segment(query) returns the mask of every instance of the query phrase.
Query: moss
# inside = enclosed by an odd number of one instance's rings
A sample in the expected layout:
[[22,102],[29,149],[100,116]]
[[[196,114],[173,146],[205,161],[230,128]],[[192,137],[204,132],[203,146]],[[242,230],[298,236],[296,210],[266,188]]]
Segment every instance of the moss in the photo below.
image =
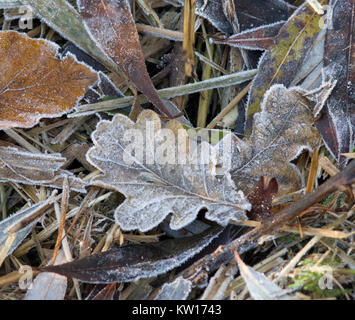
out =
[[[305,270],[300,272],[295,279],[293,284],[289,285],[289,289],[301,289],[312,295],[312,298],[320,298],[335,297],[344,296],[344,291],[333,286],[333,288],[328,288],[322,289],[319,285],[324,274]],[[345,292],[350,294],[351,290],[348,288]]]
[[[318,272],[311,269],[315,264],[317,259],[308,258],[301,261],[298,265],[300,268],[293,279],[293,283],[289,285],[289,289],[301,289],[305,291],[309,294],[311,294],[312,298],[317,298],[338,297],[344,295],[344,291],[340,289],[329,279],[322,277],[327,277],[326,271],[329,267],[329,270],[334,270],[342,261],[337,257],[333,259],[329,257],[325,259],[319,265],[319,267],[326,267],[323,272]],[[346,294],[352,290],[345,290]],[[325,288],[321,285],[325,285]],[[316,255],[317,257],[320,255]]]

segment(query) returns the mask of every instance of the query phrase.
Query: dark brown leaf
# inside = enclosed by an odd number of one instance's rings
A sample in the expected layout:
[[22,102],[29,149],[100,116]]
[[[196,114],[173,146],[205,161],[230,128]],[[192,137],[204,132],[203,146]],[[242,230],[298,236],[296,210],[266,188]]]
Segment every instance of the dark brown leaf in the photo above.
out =
[[159,97],[152,83],[147,71],[137,32],[133,18],[131,14],[129,5],[127,0],[78,0],[78,8],[91,35],[108,57],[112,59],[119,67],[122,71],[149,100],[163,113],[171,118],[172,116]]
[[80,280],[85,282],[94,283],[128,282],[137,280],[143,278],[153,277],[166,272],[180,265],[199,252],[221,233],[223,229],[219,227],[212,227],[198,235],[186,238],[165,240],[157,243],[134,245],[127,245],[117,248],[111,249],[105,252],[89,256],[79,260],[56,266],[49,266],[41,269],[41,271],[48,272],[53,272]]
[[332,25],[327,30],[325,43],[324,62],[324,82],[332,78],[338,81],[325,106],[321,112],[321,118],[315,123],[321,133],[328,149],[338,161],[341,168],[347,163],[347,159],[340,154],[345,153],[352,152],[355,136],[355,91],[354,87],[355,69],[355,49],[353,41],[354,39],[355,0],[341,0],[337,1],[331,0],[330,7],[332,11]]
[[[234,0],[234,5],[241,31],[276,22],[283,20],[284,22],[291,15],[295,8],[295,7],[281,0],[252,0],[254,1],[246,0]],[[208,20],[219,30],[227,34],[232,34],[234,31],[231,21],[226,16],[223,9],[223,1],[219,0],[196,0],[196,14]],[[184,0],[178,0],[181,5],[184,5]]]
[[77,60],[81,62],[83,62],[90,66],[97,71],[107,71],[106,67],[84,51],[77,47],[74,43],[70,42],[68,42],[63,48],[62,54],[65,55],[68,53],[71,53],[76,56]]
[[281,21],[286,21],[296,8],[285,1],[281,0],[235,0],[236,10],[241,31]]

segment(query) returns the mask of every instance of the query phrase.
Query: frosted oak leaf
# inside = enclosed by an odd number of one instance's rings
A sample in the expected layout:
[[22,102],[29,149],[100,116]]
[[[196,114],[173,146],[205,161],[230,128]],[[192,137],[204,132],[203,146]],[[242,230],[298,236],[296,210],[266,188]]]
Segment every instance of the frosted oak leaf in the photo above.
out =
[[98,125],[92,136],[95,145],[87,152],[87,160],[93,165],[102,171],[102,174],[94,178],[92,184],[113,189],[125,194],[126,199],[115,211],[116,222],[125,230],[139,229],[141,231],[147,231],[158,225],[168,214],[173,213],[170,225],[171,229],[178,229],[184,227],[195,219],[199,211],[203,208],[207,208],[206,218],[226,226],[230,219],[239,221],[246,219],[245,211],[250,209],[250,204],[242,192],[237,190],[229,175],[227,169],[222,176],[214,176],[216,161],[205,154],[215,155],[219,145],[212,146],[205,142],[198,145],[194,150],[190,147],[187,133],[183,134],[184,130],[181,124],[175,120],[171,120],[163,129],[159,116],[151,110],[145,110],[139,116],[136,123],[132,122],[128,117],[118,114],[110,121],[103,120]]
[[[313,107],[318,104],[312,101],[314,97],[308,92],[299,87],[293,87],[288,89],[280,84],[272,86],[265,94],[261,108],[261,112],[255,114],[253,122],[253,132],[247,139],[241,140],[234,135],[235,146],[232,153],[231,175],[239,189],[248,195],[256,187],[261,175],[277,178],[279,196],[299,190],[304,184],[303,178],[298,168],[290,162],[299,156],[303,150],[312,151],[321,145],[321,138],[319,132],[313,125],[314,120]],[[330,90],[325,85],[320,92]]]

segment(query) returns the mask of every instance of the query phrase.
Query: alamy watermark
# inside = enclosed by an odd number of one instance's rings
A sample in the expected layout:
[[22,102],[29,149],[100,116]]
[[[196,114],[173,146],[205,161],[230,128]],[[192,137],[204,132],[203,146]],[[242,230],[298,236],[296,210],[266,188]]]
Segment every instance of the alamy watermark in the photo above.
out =
[[19,21],[19,28],[22,29],[33,29],[33,22],[34,16],[33,11],[31,7],[27,5],[23,5],[18,8],[18,12],[20,16]]
[[323,9],[325,13],[320,17],[319,23],[319,27],[322,29],[324,28],[332,30],[333,28],[333,8],[327,5],[325,5],[321,8]]
[[33,285],[32,283],[33,281],[33,272],[31,267],[27,265],[22,265],[19,269],[18,271],[22,274],[23,274],[20,278],[18,282],[19,286],[20,289],[25,290],[31,289]]
[[[33,29],[33,22],[34,16],[33,9],[28,5],[23,5],[18,8],[18,13],[20,17],[19,20],[19,28],[22,29]],[[324,12],[324,13],[320,18],[319,23],[319,27],[322,28],[333,29],[333,8],[327,5],[323,5],[322,8]]]
[[332,290],[333,288],[333,284],[334,280],[333,275],[333,269],[329,266],[318,266],[314,271],[321,273],[322,275],[319,280],[318,283],[318,285],[320,289],[325,290],[327,289]]
[[133,128],[125,131],[123,135],[123,141],[125,145],[123,153],[123,161],[128,165],[138,164],[151,165],[212,165],[214,169],[213,175],[222,175],[231,166],[232,140],[232,136],[224,131],[216,130],[209,130],[183,129],[173,130],[169,128],[156,129],[156,122],[152,121],[146,121],[144,130]]

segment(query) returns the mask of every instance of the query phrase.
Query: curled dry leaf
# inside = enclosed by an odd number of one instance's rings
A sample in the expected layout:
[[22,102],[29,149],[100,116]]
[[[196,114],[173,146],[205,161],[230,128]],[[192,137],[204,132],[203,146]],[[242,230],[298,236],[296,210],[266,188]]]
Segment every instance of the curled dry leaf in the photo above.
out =
[[0,182],[9,182],[9,181],[32,185],[37,185],[48,186],[58,188],[62,188],[64,176],[68,176],[71,190],[86,193],[85,189],[86,183],[79,178],[75,177],[71,172],[60,169],[66,163],[67,159],[57,154],[37,154],[26,151],[17,147],[4,146],[0,146]]
[[2,31],[0,35],[0,69],[2,76],[0,83],[0,129],[6,129],[14,127],[33,127],[42,117],[57,117],[68,112],[73,108],[88,89],[97,79],[97,74],[83,64],[77,62],[74,57],[70,55],[62,59],[56,57],[58,46],[48,41],[31,39],[27,35],[12,31]]
[[211,243],[211,241],[221,234],[222,228],[216,226],[210,228],[204,232],[195,236],[179,239],[173,239],[161,241],[157,243],[150,243],[135,245],[126,245],[97,254],[92,255],[75,261],[60,265],[44,267],[40,271],[49,272],[53,272],[77,279],[84,282],[95,283],[129,282],[144,278],[154,277],[181,265],[190,258],[194,256]]
[[256,186],[260,176],[274,177],[277,179],[279,195],[289,193],[300,189],[304,184],[302,177],[296,166],[289,162],[296,158],[300,153],[304,149],[312,150],[321,144],[321,138],[317,129],[312,125],[314,121],[312,110],[313,103],[303,96],[308,93],[297,87],[287,89],[282,85],[274,85],[265,95],[264,100],[261,107],[262,111],[254,115],[253,131],[249,139],[241,140],[235,137],[235,146],[233,150],[231,174],[238,188],[242,190],[245,194],[249,194]]
[[88,151],[87,156],[88,161],[104,173],[93,179],[92,183],[102,187],[112,188],[124,194],[127,198],[115,211],[116,222],[125,230],[137,229],[144,231],[152,229],[165,219],[168,214],[173,213],[170,225],[171,229],[180,229],[193,221],[202,208],[209,209],[205,217],[224,225],[231,219],[236,220],[242,220],[246,219],[244,212],[251,207],[242,192],[236,190],[234,184],[231,180],[227,171],[220,177],[215,176],[216,164],[212,162],[219,149],[219,144],[212,146],[206,142],[202,142],[195,150],[188,150],[190,142],[187,132],[177,120],[171,120],[163,130],[159,116],[151,110],[144,110],[135,124],[128,117],[118,114],[110,121],[101,121],[92,136],[95,146]]
[[106,55],[116,63],[122,71],[149,100],[162,112],[171,118],[171,115],[158,95],[147,71],[137,32],[133,18],[131,14],[129,4],[127,0],[77,0],[79,10],[89,32],[98,45]]
[[[246,129],[248,135],[251,132],[253,115],[261,110],[261,103],[265,93],[274,84],[282,84],[288,87],[297,73],[298,69],[311,51],[322,28],[323,17],[314,12],[306,2],[299,7],[289,19],[281,28],[275,40],[274,44],[270,46],[269,50],[265,52],[260,61],[259,66],[259,71],[252,83],[249,94]],[[322,4],[327,4],[328,0],[322,0]]]

